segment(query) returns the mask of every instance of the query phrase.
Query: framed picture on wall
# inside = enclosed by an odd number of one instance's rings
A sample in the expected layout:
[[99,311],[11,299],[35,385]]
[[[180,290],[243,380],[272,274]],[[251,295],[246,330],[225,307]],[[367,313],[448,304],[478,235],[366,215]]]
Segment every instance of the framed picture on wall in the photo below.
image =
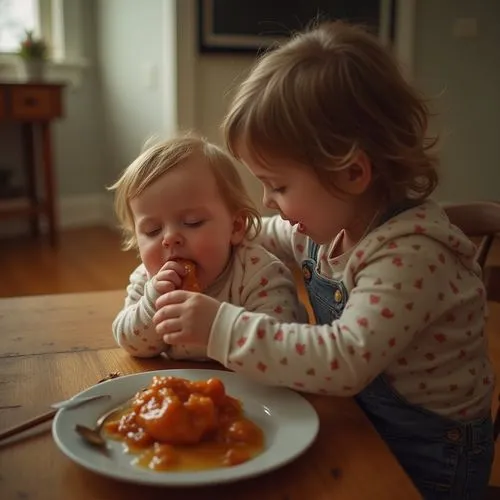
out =
[[340,19],[366,25],[386,41],[393,41],[394,35],[397,0],[198,0],[199,30],[199,48],[201,52],[243,52],[254,53],[267,48],[278,42],[285,40],[294,32],[306,28],[313,20],[327,20]]

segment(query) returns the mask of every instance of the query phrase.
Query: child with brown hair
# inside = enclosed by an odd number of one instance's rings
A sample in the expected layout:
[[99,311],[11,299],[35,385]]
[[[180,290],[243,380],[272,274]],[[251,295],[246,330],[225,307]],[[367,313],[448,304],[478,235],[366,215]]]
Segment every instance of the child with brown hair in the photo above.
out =
[[[134,356],[149,357],[165,352],[171,359],[206,357],[206,348],[190,344],[174,345],[165,342],[152,326],[152,318],[156,310],[155,301],[164,294],[179,288],[201,291],[214,302],[225,301],[252,312],[267,315],[285,322],[297,320],[300,309],[293,279],[289,270],[281,262],[262,247],[249,241],[258,234],[261,224],[259,215],[248,195],[231,157],[216,146],[197,136],[185,135],[149,147],[124,171],[120,178],[110,189],[114,190],[116,212],[125,236],[124,249],[137,248],[142,262],[131,274],[124,306],[113,322],[113,334],[118,344]],[[196,272],[196,279],[187,273]],[[192,300],[196,303],[198,292]]]
[[355,397],[426,499],[481,498],[489,479],[493,455],[491,408],[493,377],[484,334],[485,294],[473,244],[449,220],[445,212],[429,198],[437,184],[435,141],[427,136],[428,112],[424,100],[404,79],[392,54],[374,37],[361,28],[334,21],[296,35],[280,47],[263,55],[237,92],[223,125],[228,147],[264,185],[264,203],[281,214],[265,220],[260,241],[280,258],[295,260],[301,267],[317,325],[277,322],[257,314],[248,314],[227,304],[190,303],[189,293],[176,291],[160,298],[154,321],[158,331],[173,343],[187,340],[207,347],[208,355],[231,368],[266,381],[316,393]]

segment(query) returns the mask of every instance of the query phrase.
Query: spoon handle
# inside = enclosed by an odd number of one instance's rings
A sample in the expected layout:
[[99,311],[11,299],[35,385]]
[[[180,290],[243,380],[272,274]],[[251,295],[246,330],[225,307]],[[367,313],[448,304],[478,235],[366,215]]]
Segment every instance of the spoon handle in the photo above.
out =
[[38,416],[25,421],[1,432],[0,433],[0,441],[7,438],[34,427],[44,422],[51,420],[57,412],[57,410],[53,409]]
[[108,399],[112,396],[108,394],[104,394],[100,395],[96,395],[83,397],[77,397],[51,404],[51,408],[58,410],[61,409],[67,409],[76,408],[88,402],[91,402],[100,399]]

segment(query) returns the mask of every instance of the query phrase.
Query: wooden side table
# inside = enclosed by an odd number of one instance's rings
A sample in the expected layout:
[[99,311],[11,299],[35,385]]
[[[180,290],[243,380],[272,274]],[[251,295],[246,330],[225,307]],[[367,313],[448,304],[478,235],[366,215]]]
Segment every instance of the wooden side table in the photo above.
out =
[[29,217],[32,236],[38,236],[40,232],[40,218],[45,216],[48,226],[48,233],[51,244],[55,245],[57,241],[56,186],[53,169],[53,157],[50,125],[52,120],[63,117],[62,95],[64,84],[29,82],[8,82],[0,81],[0,121],[7,121],[21,124],[22,132],[22,139],[26,177],[26,186],[27,196],[16,198],[0,200],[0,219],[5,218],[24,216]]

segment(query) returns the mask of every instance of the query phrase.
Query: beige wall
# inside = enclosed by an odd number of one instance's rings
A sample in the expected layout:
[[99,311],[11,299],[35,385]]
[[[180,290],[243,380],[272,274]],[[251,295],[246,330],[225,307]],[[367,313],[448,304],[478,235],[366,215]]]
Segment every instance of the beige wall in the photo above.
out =
[[[220,124],[224,116],[232,91],[248,72],[255,60],[254,56],[237,54],[199,54],[198,47],[196,19],[197,19],[196,2],[192,0],[177,0],[177,24],[178,28],[177,43],[177,91],[178,125],[179,129],[195,129],[199,131],[209,139],[222,145],[222,136],[220,130]],[[249,174],[247,170],[240,165],[240,172],[252,197],[262,210],[266,212],[261,203],[262,192],[259,182]]]
[[[439,198],[447,200],[500,199],[500,2],[496,0],[417,0],[416,27],[415,73],[417,81],[423,90],[434,99],[434,108],[439,115],[433,122],[433,128],[441,133],[442,184],[438,192]],[[478,31],[475,38],[458,38],[453,35],[454,20],[476,18]]]
[[[198,107],[197,122],[200,129],[206,136],[215,142],[222,144],[223,143],[220,125],[223,119],[232,94],[239,81],[247,74],[254,61],[251,56],[211,55],[205,55],[198,59],[197,69],[198,73],[196,91]],[[262,189],[259,182],[250,174],[246,168],[240,165],[240,172],[252,197],[263,213],[268,213],[261,203],[262,195]]]
[[125,167],[138,155],[147,139],[171,134],[176,128],[175,88],[173,74],[175,70],[175,21],[175,0],[100,0],[97,4],[96,20],[97,56],[98,71],[100,76],[100,96],[104,121],[103,137],[106,156],[105,175],[107,182],[114,180]]

